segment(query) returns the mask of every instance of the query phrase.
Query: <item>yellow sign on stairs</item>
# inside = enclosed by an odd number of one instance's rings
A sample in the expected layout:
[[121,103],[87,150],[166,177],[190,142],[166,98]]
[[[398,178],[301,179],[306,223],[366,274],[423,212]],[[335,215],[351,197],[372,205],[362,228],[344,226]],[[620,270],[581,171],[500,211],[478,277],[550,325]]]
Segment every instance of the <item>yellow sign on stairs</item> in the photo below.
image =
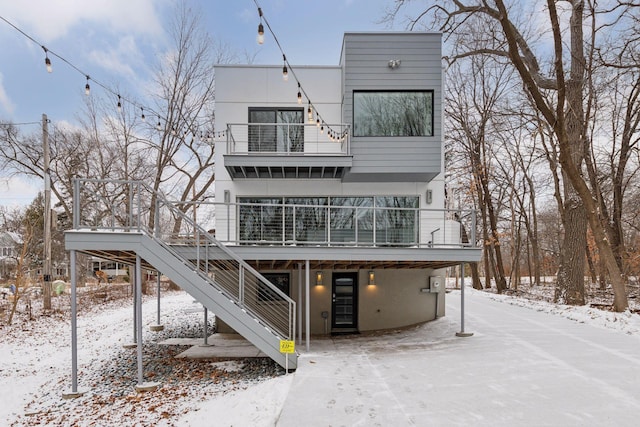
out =
[[294,353],[295,351],[295,341],[289,340],[280,340],[280,352],[283,353]]

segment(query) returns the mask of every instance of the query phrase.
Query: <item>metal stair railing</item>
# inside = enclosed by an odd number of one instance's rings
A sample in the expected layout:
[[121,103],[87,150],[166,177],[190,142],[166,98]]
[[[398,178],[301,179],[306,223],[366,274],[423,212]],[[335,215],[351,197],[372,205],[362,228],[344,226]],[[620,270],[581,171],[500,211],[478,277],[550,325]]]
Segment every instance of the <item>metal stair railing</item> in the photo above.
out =
[[[170,251],[211,283],[217,285],[217,289],[257,320],[263,323],[282,339],[293,340],[295,336],[295,301],[283,292],[231,250],[217,240],[162,195],[158,195],[156,213],[155,239],[161,242]],[[160,225],[168,218],[172,218],[170,222],[174,224],[170,232]],[[174,249],[179,245],[188,248],[190,256],[185,256]]]
[[[294,340],[296,331],[295,302],[241,258],[214,237],[160,193],[155,192],[139,181],[84,179],[74,180],[74,193],[73,228],[78,229],[107,230],[127,232],[136,231],[145,233],[209,283],[213,292],[219,292],[232,301],[242,310],[281,339]],[[174,250],[178,246],[183,246],[186,252]],[[153,214],[153,231],[148,225]],[[151,200],[155,200],[155,207],[151,208]]]

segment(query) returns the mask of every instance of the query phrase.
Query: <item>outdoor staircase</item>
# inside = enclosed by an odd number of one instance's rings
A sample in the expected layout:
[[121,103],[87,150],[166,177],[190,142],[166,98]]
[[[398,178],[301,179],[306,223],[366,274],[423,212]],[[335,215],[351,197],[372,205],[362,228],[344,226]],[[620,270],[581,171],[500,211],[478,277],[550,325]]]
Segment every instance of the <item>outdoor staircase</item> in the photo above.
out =
[[[295,302],[282,292],[231,250],[215,239],[160,194],[155,194],[155,217],[156,219],[153,233],[142,225],[149,214],[142,216],[139,207],[129,208],[130,212],[126,215],[116,215],[113,212],[92,224],[83,224],[75,210],[75,200],[80,206],[80,197],[74,198],[74,229],[65,233],[66,250],[74,250],[102,258],[134,265],[137,255],[141,258],[143,268],[156,270],[177,284],[210,311],[284,368],[297,369],[297,354],[280,353],[281,340],[293,341],[295,339]],[[126,185],[129,191],[127,194],[138,193],[145,187],[137,182],[116,182],[116,184]],[[173,218],[172,233],[161,232],[160,219]],[[95,183],[96,181],[76,181],[78,197],[81,194],[80,187],[85,182]],[[116,218],[127,218],[128,226],[118,225]],[[130,208],[139,210],[132,215]]]

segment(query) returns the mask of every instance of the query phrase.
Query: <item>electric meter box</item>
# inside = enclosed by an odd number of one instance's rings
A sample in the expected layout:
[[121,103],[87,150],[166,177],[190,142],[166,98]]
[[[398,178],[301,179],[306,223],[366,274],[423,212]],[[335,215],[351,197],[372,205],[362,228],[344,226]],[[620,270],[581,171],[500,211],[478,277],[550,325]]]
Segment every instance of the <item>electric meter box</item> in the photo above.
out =
[[436,293],[440,292],[445,289],[444,288],[444,277],[438,276],[430,276],[429,279],[429,288],[431,293]]

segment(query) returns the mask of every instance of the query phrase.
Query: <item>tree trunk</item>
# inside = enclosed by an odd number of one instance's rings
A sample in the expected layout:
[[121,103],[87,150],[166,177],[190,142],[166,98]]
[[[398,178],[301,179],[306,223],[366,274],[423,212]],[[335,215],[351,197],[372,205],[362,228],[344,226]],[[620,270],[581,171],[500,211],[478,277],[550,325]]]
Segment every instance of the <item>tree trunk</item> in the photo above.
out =
[[[591,280],[590,283],[594,285],[597,281],[597,272],[595,266],[592,252],[587,244],[586,251],[587,262],[588,266]],[[600,263],[600,267],[602,267],[602,263]],[[600,268],[600,271],[602,271],[602,268]]]
[[564,231],[565,231],[560,258],[560,267],[558,273],[557,281],[558,281],[554,300],[560,304],[577,305],[585,305],[584,289],[586,234],[587,221],[584,206],[574,193],[573,197],[565,197],[564,212]]
[[[570,217],[574,217],[576,221],[587,218],[601,257],[606,266],[611,280],[614,293],[614,310],[618,312],[626,310],[628,306],[625,285],[613,251],[604,229],[598,207],[581,173],[582,158],[580,154],[585,144],[576,147],[576,135],[584,137],[584,116],[582,108],[582,94],[584,71],[584,41],[582,37],[582,18],[584,4],[581,0],[573,4],[571,19],[571,78],[566,83],[566,92],[559,91],[557,120],[552,124],[558,138],[559,150],[559,160],[565,176],[579,197],[580,203],[575,200],[570,201],[571,211],[565,211],[565,226],[571,227]],[[562,46],[557,11],[552,0],[547,1],[554,33],[556,58],[555,65],[556,75],[562,77],[564,73],[564,65],[562,61]],[[579,247],[583,251],[582,264],[584,270],[584,251],[586,247],[586,232],[584,241]],[[571,233],[569,227],[565,233],[565,242]],[[566,94],[567,112],[564,116],[564,104]],[[570,296],[571,288],[564,293]],[[584,291],[583,277],[582,286]]]
[[472,279],[472,285],[474,289],[481,290],[483,289],[478,269],[478,263],[474,262],[473,263],[469,263]]

